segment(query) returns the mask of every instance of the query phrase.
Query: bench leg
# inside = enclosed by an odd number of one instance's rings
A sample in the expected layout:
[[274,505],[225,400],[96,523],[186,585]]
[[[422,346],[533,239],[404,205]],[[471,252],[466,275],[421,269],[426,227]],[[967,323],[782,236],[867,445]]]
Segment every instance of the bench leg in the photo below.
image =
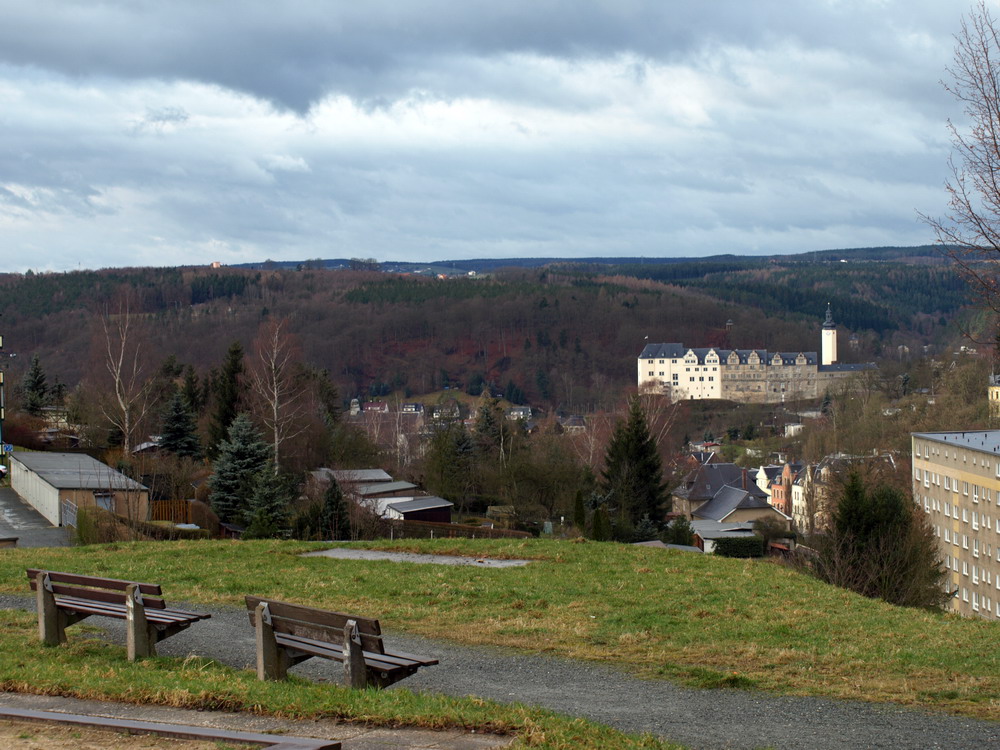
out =
[[127,655],[130,662],[139,658],[156,656],[155,646],[156,636],[145,615],[145,609],[141,602],[137,600],[138,586],[131,583],[126,590]]
[[65,625],[65,615],[57,607],[54,594],[45,588],[46,574],[42,572],[37,575],[36,600],[40,640],[47,645],[56,645],[66,642]]
[[279,647],[276,641],[272,625],[266,621],[265,613],[266,603],[259,603],[255,611],[257,672],[259,680],[281,681],[287,678],[288,659],[283,649]]
[[344,628],[344,641],[343,645],[344,665],[344,684],[352,688],[361,689],[367,687],[367,671],[364,658],[362,645],[355,620],[348,620]]

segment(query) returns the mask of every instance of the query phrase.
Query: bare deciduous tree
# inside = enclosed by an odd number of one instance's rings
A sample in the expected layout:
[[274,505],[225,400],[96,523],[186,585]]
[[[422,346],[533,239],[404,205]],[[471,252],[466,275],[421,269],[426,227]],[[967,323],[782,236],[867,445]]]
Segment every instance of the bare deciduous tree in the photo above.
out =
[[948,122],[954,152],[949,163],[951,176],[946,183],[950,207],[944,218],[922,217],[935,232],[946,253],[956,264],[986,307],[1000,313],[1000,280],[996,273],[996,263],[1000,261],[1000,28],[982,0],[963,21],[956,42],[952,65],[947,69],[951,80],[943,84],[946,90],[962,104],[968,123],[967,127]]
[[301,358],[295,338],[287,331],[287,319],[265,321],[261,326],[253,345],[253,359],[250,366],[248,378],[257,402],[257,415],[271,436],[275,471],[280,469],[281,446],[306,430],[304,395],[307,387],[300,366]]
[[122,433],[123,451],[128,457],[134,444],[135,432],[151,408],[152,379],[147,378],[144,370],[145,360],[143,343],[145,339],[140,328],[139,318],[132,308],[132,301],[127,297],[123,297],[114,309],[106,308],[100,318],[103,335],[102,345],[105,368],[111,379],[111,394],[101,399],[101,409],[106,418]]

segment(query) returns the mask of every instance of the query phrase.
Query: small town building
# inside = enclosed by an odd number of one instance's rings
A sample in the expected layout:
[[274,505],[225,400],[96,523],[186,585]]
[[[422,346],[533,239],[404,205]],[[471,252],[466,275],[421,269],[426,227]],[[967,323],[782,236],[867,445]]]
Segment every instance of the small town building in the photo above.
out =
[[97,507],[134,520],[149,520],[149,492],[147,487],[86,454],[45,452],[15,452],[9,455],[11,486],[18,495],[55,526],[72,525],[76,520],[65,516],[79,508]]
[[382,517],[395,520],[399,520],[444,523],[451,523],[451,515],[453,503],[436,496],[419,497],[378,498],[379,512]]

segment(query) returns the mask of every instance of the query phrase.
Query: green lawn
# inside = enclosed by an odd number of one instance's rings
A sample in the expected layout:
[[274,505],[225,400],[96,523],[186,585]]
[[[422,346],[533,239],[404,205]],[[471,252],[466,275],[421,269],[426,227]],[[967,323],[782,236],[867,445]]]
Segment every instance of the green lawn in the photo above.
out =
[[606,543],[508,540],[409,540],[356,546],[438,553],[531,558],[536,561],[523,568],[497,569],[298,557],[298,553],[323,546],[293,542],[185,542],[36,550],[12,550],[0,552],[0,591],[25,592],[25,568],[30,566],[160,582],[171,599],[241,606],[243,594],[251,593],[379,617],[387,628],[471,644],[505,645],[569,657],[616,663],[648,678],[667,677],[693,685],[747,687],[776,692],[896,702],[987,718],[1000,719],[1000,671],[995,643],[1000,637],[1000,624],[888,606],[821,583],[772,563],[734,560]]

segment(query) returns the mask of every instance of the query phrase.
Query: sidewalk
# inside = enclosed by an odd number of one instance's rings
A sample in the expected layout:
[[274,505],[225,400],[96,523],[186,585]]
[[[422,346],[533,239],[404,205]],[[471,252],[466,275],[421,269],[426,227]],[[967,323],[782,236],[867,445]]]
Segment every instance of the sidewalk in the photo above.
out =
[[17,547],[55,547],[70,546],[68,529],[54,526],[31,506],[26,503],[9,487],[0,487],[0,538],[18,537]]

